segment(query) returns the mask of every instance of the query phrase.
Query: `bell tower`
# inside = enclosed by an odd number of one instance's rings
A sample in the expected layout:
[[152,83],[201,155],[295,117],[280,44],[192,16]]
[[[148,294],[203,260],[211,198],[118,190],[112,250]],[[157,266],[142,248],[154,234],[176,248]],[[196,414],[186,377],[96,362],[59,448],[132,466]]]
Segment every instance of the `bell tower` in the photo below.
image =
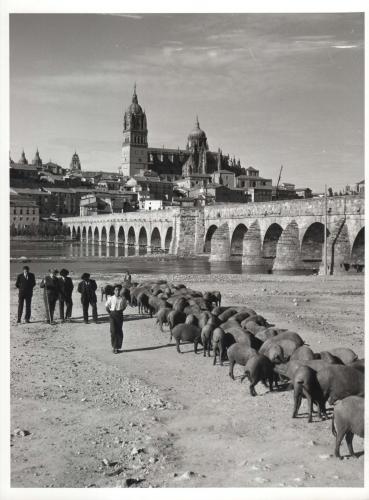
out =
[[123,176],[133,176],[141,173],[148,168],[147,135],[148,136],[146,115],[139,104],[136,92],[136,85],[135,83],[131,103],[124,114],[123,129],[122,160],[121,168]]

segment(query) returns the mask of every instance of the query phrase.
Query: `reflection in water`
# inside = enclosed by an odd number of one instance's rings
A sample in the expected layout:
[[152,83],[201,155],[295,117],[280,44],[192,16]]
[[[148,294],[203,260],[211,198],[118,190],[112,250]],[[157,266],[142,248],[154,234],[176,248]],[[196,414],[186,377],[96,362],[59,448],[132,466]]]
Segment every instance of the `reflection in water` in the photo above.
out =
[[[166,261],[159,258],[154,260],[133,257],[125,261],[115,259],[122,256],[138,254],[139,247],[135,248],[135,243],[124,246],[123,241],[117,248],[114,244],[109,246],[91,242],[70,242],[66,243],[58,242],[23,242],[11,241],[10,255],[14,258],[25,256],[31,260],[31,265],[34,272],[44,272],[53,264],[60,267],[60,259],[73,257],[74,261],[63,264],[75,273],[90,272],[102,274],[116,272],[120,272],[123,266],[129,268],[131,273],[152,273],[156,274],[163,273],[196,274],[240,274],[247,271],[241,267],[241,261],[236,261],[209,263],[207,255],[196,259],[182,259]],[[11,269],[12,275],[19,271],[19,262],[11,262]],[[107,260],[103,258],[99,261],[98,257],[112,257]],[[95,259],[90,261],[90,257]]]

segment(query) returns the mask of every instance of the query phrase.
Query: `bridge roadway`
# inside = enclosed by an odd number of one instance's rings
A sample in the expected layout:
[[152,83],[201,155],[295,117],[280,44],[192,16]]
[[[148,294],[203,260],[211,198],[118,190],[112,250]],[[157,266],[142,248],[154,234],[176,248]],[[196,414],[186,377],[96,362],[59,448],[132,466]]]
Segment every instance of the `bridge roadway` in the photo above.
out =
[[321,270],[324,264],[324,233],[326,225],[327,245],[327,266],[330,274],[361,270],[364,266],[364,245],[365,207],[364,198],[357,196],[328,197],[326,215],[324,198],[243,204],[220,204],[197,208],[170,207],[164,210],[146,211],[90,216],[63,218],[63,223],[70,228],[70,235],[89,244],[95,243],[123,248],[124,255],[143,255],[153,253],[169,253],[181,256],[207,254],[211,263],[239,259],[247,272],[275,272]]

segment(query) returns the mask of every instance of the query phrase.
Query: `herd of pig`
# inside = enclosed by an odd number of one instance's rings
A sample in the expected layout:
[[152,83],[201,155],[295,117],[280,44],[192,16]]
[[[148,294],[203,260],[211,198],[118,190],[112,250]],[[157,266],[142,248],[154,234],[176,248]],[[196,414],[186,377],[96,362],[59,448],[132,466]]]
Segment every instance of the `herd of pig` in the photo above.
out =
[[303,397],[307,399],[309,408],[308,421],[312,423],[313,403],[317,406],[319,418],[323,419],[327,418],[326,402],[334,406],[332,418],[332,432],[336,439],[334,452],[336,457],[340,457],[340,445],[345,436],[350,455],[355,456],[352,444],[354,434],[364,437],[364,359],[359,359],[356,353],[346,347],[337,347],[321,352],[314,352],[297,333],[271,325],[265,318],[247,306],[221,307],[221,292],[215,291],[202,293],[185,287],[185,285],[168,283],[164,280],[155,282],[133,283],[130,288],[122,288],[121,293],[126,296],[132,306],[137,306],[140,313],[156,315],[156,320],[162,332],[164,325],[168,325],[170,330],[170,341],[175,340],[177,352],[180,353],[180,342],[193,342],[196,355],[199,342],[203,347],[203,356],[209,356],[212,349],[214,366],[219,358],[220,366],[227,358],[229,362],[229,376],[234,379],[234,364],[242,365],[245,369],[240,381],[248,377],[251,396],[256,396],[255,387],[260,381],[272,391],[274,386],[277,391],[283,385],[293,389],[293,417],[297,416]]

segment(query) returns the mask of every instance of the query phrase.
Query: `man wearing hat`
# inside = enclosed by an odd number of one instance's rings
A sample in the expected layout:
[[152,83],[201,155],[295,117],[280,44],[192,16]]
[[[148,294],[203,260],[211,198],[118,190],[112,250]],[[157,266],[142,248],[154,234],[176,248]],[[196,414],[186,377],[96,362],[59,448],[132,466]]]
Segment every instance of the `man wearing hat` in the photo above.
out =
[[97,298],[96,293],[97,285],[95,280],[90,279],[90,273],[83,273],[81,277],[81,281],[78,285],[78,291],[81,295],[81,300],[83,311],[83,317],[86,324],[88,323],[88,310],[90,304],[92,307],[92,313],[93,321],[97,324]]
[[44,277],[41,282],[40,287],[44,289],[44,301],[45,305],[47,322],[50,324],[54,324],[53,320],[56,302],[59,296],[59,280],[57,276],[60,272],[56,269],[49,269],[49,275]]
[[33,292],[33,288],[35,287],[35,278],[34,274],[29,272],[29,266],[23,266],[23,272],[17,276],[16,284],[14,285],[19,289],[18,304],[18,314],[17,323],[20,323],[23,311],[24,300],[26,304],[25,319],[26,324],[30,322],[31,312],[31,304]]
[[114,285],[114,295],[108,296],[106,304],[106,311],[108,312],[110,319],[110,324],[111,342],[113,353],[118,353],[122,346],[123,340],[123,312],[127,306],[127,299],[119,295],[122,287],[121,285]]
[[[61,269],[60,273],[59,284],[59,299],[60,317],[62,321],[70,321],[72,314],[72,308],[73,304],[72,299],[72,294],[74,286],[72,279],[68,276],[70,272],[66,269]],[[66,307],[65,314],[64,316],[64,303]]]

